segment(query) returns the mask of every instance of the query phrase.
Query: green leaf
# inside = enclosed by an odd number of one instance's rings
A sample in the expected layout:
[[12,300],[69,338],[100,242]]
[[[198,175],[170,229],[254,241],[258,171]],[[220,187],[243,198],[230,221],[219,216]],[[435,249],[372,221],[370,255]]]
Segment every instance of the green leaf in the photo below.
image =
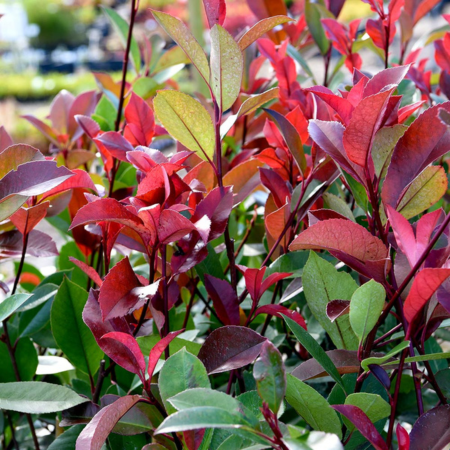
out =
[[[369,393],[364,393],[359,393],[349,394],[345,401],[345,405],[351,405],[359,407],[369,418],[374,423],[389,416],[391,411],[391,407],[380,395]],[[343,419],[350,433],[355,427],[349,420],[344,417]]]
[[66,387],[43,382],[38,382],[30,381],[28,382],[16,382],[0,384],[0,408],[24,413],[35,414],[53,413],[64,410],[88,401],[88,399],[80,396],[70,389]]
[[210,382],[205,368],[199,359],[193,355],[189,353],[183,348],[168,359],[165,363],[159,375],[159,387],[162,400],[169,415],[177,411],[168,400],[168,399],[185,390],[195,388],[210,388]]
[[12,314],[31,297],[31,294],[16,294],[5,298],[0,305],[0,322],[6,319]]
[[323,194],[323,198],[325,205],[325,207],[337,212],[347,218],[355,222],[355,219],[351,210],[349,206],[340,198],[328,192]]
[[341,424],[338,415],[329,404],[326,399],[310,386],[296,378],[289,373],[287,376],[287,384],[286,399],[296,412],[301,415],[306,422],[314,429],[320,431],[337,434],[340,438],[342,437]]
[[422,172],[419,175],[408,187],[397,208],[397,209],[406,219],[410,219],[431,207],[440,200],[442,196],[446,193],[448,185],[447,174],[443,167],[439,166],[429,166]]
[[345,172],[343,172],[344,176],[353,195],[357,204],[366,212],[368,211],[368,204],[369,202],[364,186],[348,174]]
[[47,302],[49,299],[53,299],[57,292],[58,288],[57,284],[50,283],[46,283],[40,285],[35,288],[32,294],[28,299],[17,311],[22,312],[35,308],[43,303]]
[[256,381],[258,392],[262,400],[266,402],[270,409],[277,415],[284,397],[286,389],[286,377],[284,365],[281,354],[271,342],[268,340],[263,343],[261,350],[260,357],[254,365],[253,374]]
[[273,262],[268,268],[265,275],[267,277],[273,273],[292,273],[291,277],[287,277],[287,279],[300,277],[302,275],[304,267],[308,259],[309,253],[308,251],[299,251],[297,252],[293,252],[287,253],[282,255]]
[[[146,100],[156,94],[157,89],[161,89],[162,85],[156,82],[153,78],[147,77],[141,77],[136,80],[133,84],[133,90],[137,95]],[[178,48],[180,47],[175,47]]]
[[210,55],[211,77],[210,84],[217,103],[222,111],[229,109],[235,102],[240,92],[243,70],[243,55],[238,45],[232,36],[220,25],[215,24],[211,30],[211,57]]
[[[29,338],[22,338],[17,343],[14,354],[19,371],[20,379],[24,381],[32,380],[33,376],[35,375],[38,364],[38,358],[36,349]],[[7,347],[4,342],[0,342],[0,383],[12,382],[17,380],[15,373]]]
[[210,73],[208,62],[205,52],[186,26],[181,20],[170,15],[155,10],[151,10],[154,17],[157,21],[165,30],[169,35],[183,50],[207,83],[209,83]]
[[167,417],[154,433],[159,434],[199,429],[204,428],[238,428],[246,425],[242,415],[232,413],[218,407],[206,406],[208,407],[199,407],[191,408],[177,412]]
[[217,278],[222,279],[224,278],[224,272],[220,261],[220,257],[215,251],[214,246],[210,243],[207,244],[208,255],[205,259],[195,266],[195,269],[201,280],[204,284],[204,278],[205,274],[211,275]]
[[50,445],[46,450],[71,450],[75,449],[76,441],[79,435],[83,429],[85,425],[76,425],[71,427],[66,431],[59,435]]
[[385,127],[379,130],[375,135],[371,152],[374,164],[376,174],[378,178],[385,178],[392,155],[395,146],[408,127],[402,124],[398,124],[391,127]]
[[291,57],[296,61],[297,61],[307,75],[312,78],[313,84],[317,84],[314,78],[313,72],[311,70],[303,56],[300,53],[297,48],[296,48],[291,44],[289,42],[287,49],[287,54]]
[[303,270],[302,282],[307,303],[313,315],[328,334],[338,349],[356,350],[358,347],[358,340],[351,328],[348,315],[344,315],[340,317],[333,322],[329,319],[326,313],[327,304],[331,301],[336,300],[350,300],[358,286],[350,274],[344,272],[340,272],[330,263],[321,258],[315,252],[311,252],[306,265]]
[[114,130],[115,122],[117,115],[117,111],[113,104],[105,95],[102,96],[96,107],[95,111],[92,117],[99,125],[102,131],[110,131]]
[[21,337],[30,336],[44,328],[50,321],[50,315],[53,299],[49,299],[44,303],[40,305],[34,309],[25,311],[20,315],[19,329],[19,333]]
[[288,317],[283,315],[286,323],[299,341],[311,355],[342,388],[345,393],[345,387],[341,377],[337,369],[330,358],[309,333],[306,331],[298,324]]
[[[129,27],[128,23],[114,10],[110,8],[106,7],[102,7],[104,12],[105,12],[119,35],[125,50],[126,49],[127,41],[128,37]],[[139,47],[135,39],[132,36],[130,48],[131,57],[136,73],[139,73],[141,66],[141,60]]]
[[437,353],[425,355],[421,355],[412,357],[409,357],[405,358],[405,363],[415,362],[432,361],[441,360],[450,358],[450,352],[444,352],[442,353]]
[[310,32],[322,55],[325,55],[328,51],[330,44],[325,34],[321,21],[321,17],[320,10],[317,4],[310,1],[312,0],[307,0],[305,3],[305,18]]
[[95,339],[90,330],[85,324],[82,319],[82,312],[88,297],[88,293],[80,287],[66,278],[63,282],[53,302],[51,313],[51,326],[54,338],[58,345],[72,364],[86,374],[95,374],[99,367],[99,362],[103,357],[103,353],[96,343]]
[[197,152],[199,157],[212,160],[214,156],[215,146],[215,133],[213,124],[210,115],[200,103],[187,94],[172,90],[160,90],[155,98],[153,103],[156,115],[162,124],[171,135],[189,149]]
[[[361,361],[361,365],[362,367],[365,371],[369,370],[369,365],[374,364],[380,365],[409,346],[409,341],[403,341],[395,347],[385,355],[381,357],[373,357],[367,358]],[[393,363],[388,363],[391,364]]]
[[376,324],[384,307],[386,294],[384,287],[372,279],[354,292],[351,298],[349,316],[351,327],[362,343]]

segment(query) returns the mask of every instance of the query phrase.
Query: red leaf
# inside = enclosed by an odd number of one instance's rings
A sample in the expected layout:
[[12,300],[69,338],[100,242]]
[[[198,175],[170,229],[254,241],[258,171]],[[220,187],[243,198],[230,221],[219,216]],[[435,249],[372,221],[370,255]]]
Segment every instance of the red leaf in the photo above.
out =
[[404,314],[406,319],[409,323],[413,322],[426,304],[439,287],[450,275],[450,269],[434,268],[425,268],[418,273],[414,279],[412,286],[406,299],[404,305]]
[[51,104],[49,117],[52,123],[53,129],[57,131],[60,135],[64,135],[68,134],[69,111],[75,99],[74,95],[67,91],[68,90],[63,89],[56,95]]
[[226,4],[225,0],[203,0],[203,2],[210,29],[216,24],[223,25],[226,15]]
[[260,168],[260,178],[263,185],[271,192],[277,208],[280,208],[285,205],[287,201],[290,201],[291,197],[291,193],[288,188],[286,183],[281,176],[274,171],[269,169]]
[[390,97],[396,86],[392,86],[383,92],[364,98],[354,110],[350,121],[343,135],[343,142],[346,153],[349,159],[362,167],[366,167],[374,137],[381,125],[384,114]]
[[99,287],[101,286],[103,282],[101,278],[95,269],[84,262],[80,261],[75,258],[71,256],[69,256],[69,260],[73,263],[89,276],[90,279],[96,283]]
[[72,170],[74,175],[56,187],[45,193],[40,201],[41,202],[45,199],[51,196],[58,194],[67,190],[78,188],[90,189],[97,193],[97,190],[91,178],[87,172],[83,170],[79,169]]
[[72,222],[70,229],[72,229],[78,226],[102,221],[119,223],[128,227],[134,230],[142,237],[150,238],[140,218],[131,212],[117,200],[109,198],[105,198],[90,203],[79,209]]
[[163,210],[160,216],[158,230],[158,237],[161,243],[166,244],[177,241],[196,229],[193,223],[179,213],[170,209],[168,210]]
[[408,432],[398,423],[396,429],[397,440],[399,448],[399,450],[409,450],[410,448],[410,440]]
[[417,258],[416,249],[416,240],[413,228],[406,218],[405,218],[393,208],[387,204],[387,214],[391,225],[393,229],[396,241],[400,249],[406,256],[411,268],[415,265]]
[[172,332],[156,343],[156,344],[150,351],[149,357],[148,370],[149,379],[151,380],[154,371],[158,361],[168,345],[169,345],[171,341],[184,331],[184,329]]
[[124,137],[134,146],[140,145],[149,146],[153,138],[155,124],[153,112],[145,101],[136,94],[132,92],[131,97],[127,106],[125,109],[124,113],[127,124],[124,133]]
[[205,215],[211,220],[211,227],[208,238],[209,241],[213,240],[222,235],[228,222],[233,204],[233,195],[231,187],[224,187],[224,195],[222,196],[220,187],[218,187],[209,192],[203,200],[198,204],[192,217],[191,221],[195,223]]
[[273,285],[279,281],[292,275],[292,273],[277,273],[279,272],[269,275],[263,282],[261,288],[261,294],[263,293]]
[[134,148],[119,132],[112,131],[104,133],[94,140],[99,146],[104,148],[110,154],[114,157],[122,161],[128,162],[127,157],[127,152],[135,150]]
[[79,123],[77,119],[78,116],[90,116],[94,111],[97,103],[98,93],[94,90],[82,93],[75,98],[70,108],[68,116],[68,133],[71,138],[71,141],[75,141],[83,134],[84,130],[82,126]]
[[138,375],[143,383],[145,383],[145,375],[146,365],[144,357],[140,348],[135,338],[130,334],[119,332],[110,332],[103,336],[101,340],[112,340],[119,344],[118,347],[122,347],[122,351],[118,352],[114,352],[107,355],[119,365],[128,371]]
[[381,92],[381,90],[391,85],[398,85],[403,80],[407,73],[409,69],[409,64],[404,66],[399,66],[383,70],[374,75],[367,83],[364,90],[364,98],[375,94]]
[[120,397],[113,403],[100,410],[83,430],[76,440],[76,450],[101,450],[101,448],[116,424],[133,406],[142,399],[139,395]]
[[205,273],[204,283],[207,291],[213,302],[214,308],[217,315],[224,325],[239,325],[240,321],[239,308],[239,304],[236,293],[228,281],[219,279]]
[[383,439],[373,424],[364,412],[359,408],[355,406],[351,405],[332,405],[332,409],[333,408],[352,422],[353,424],[364,437],[374,446],[376,450],[388,450],[387,444]]
[[48,208],[50,204],[49,202],[45,202],[28,208],[21,208],[9,218],[16,227],[23,235],[27,234],[34,229],[37,224],[46,216]]
[[50,126],[38,119],[33,116],[29,115],[23,115],[25,116],[21,116],[21,118],[25,119],[31,123],[33,125],[45,136],[54,144],[58,147],[59,144],[57,136],[55,132]]
[[296,311],[287,308],[281,305],[269,304],[270,305],[265,305],[258,308],[255,312],[254,317],[260,314],[266,314],[282,318],[282,315],[289,317],[306,330],[306,323],[302,315]]
[[403,123],[416,111],[424,104],[427,102],[424,100],[422,100],[415,103],[403,107],[398,110],[398,123]]
[[135,299],[131,292],[133,288],[141,287],[141,284],[135,274],[127,257],[120,261],[109,271],[104,280],[100,289],[99,302],[102,312],[102,316],[104,320],[120,316],[124,314],[122,309],[115,311],[116,307],[121,300],[128,295]]
[[325,87],[321,86],[315,86],[308,89],[308,91],[313,93],[320,98],[335,110],[339,115],[345,125],[349,123],[354,108],[348,99],[335,95],[332,91]]
[[86,134],[86,135],[92,139],[96,137],[101,131],[101,129],[97,122],[90,118],[90,117],[82,115],[76,115],[75,119],[79,125]]
[[388,259],[388,250],[381,240],[373,235],[362,226],[349,220],[337,219],[332,219],[324,221],[318,222],[301,233],[291,244],[289,248],[291,251],[309,249],[323,249],[328,251],[342,261],[362,274],[373,278],[377,280],[384,280],[385,267]]
[[260,352],[262,344],[266,338],[247,327],[235,326],[224,326],[213,331],[206,339],[197,357],[202,361],[206,368],[209,375],[243,367],[253,362],[258,356]]
[[[441,121],[439,117],[439,110],[442,108],[450,112],[450,103],[448,102],[427,109],[413,122],[400,139],[394,149],[391,161],[382,190],[382,198],[385,205],[389,204],[396,209],[404,191],[417,176],[429,165],[434,161],[447,153],[450,146],[450,132],[447,127]],[[433,130],[432,134],[429,130]]]
[[261,287],[264,276],[267,267],[263,267],[260,269],[246,268],[244,272],[244,276],[246,288],[248,291],[254,303],[258,302],[262,294]]

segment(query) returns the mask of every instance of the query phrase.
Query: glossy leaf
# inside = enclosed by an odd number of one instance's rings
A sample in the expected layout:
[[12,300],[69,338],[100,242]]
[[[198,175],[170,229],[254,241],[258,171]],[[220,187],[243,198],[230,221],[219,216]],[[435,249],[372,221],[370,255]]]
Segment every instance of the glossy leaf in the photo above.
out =
[[[361,392],[348,395],[345,401],[345,405],[352,405],[358,407],[365,413],[372,423],[375,423],[380,420],[386,418],[390,415],[391,407],[382,397],[376,394]],[[347,421],[346,425],[350,432],[353,428],[353,425]]]
[[201,361],[196,357],[188,352],[184,348],[171,356],[165,363],[159,375],[159,390],[167,412],[171,414],[177,411],[170,403],[168,399],[187,389],[198,388],[210,388],[210,382],[205,368]]
[[141,396],[135,395],[122,397],[99,411],[84,429],[79,436],[76,442],[76,450],[101,450],[101,448],[116,424],[123,415],[139,402]]
[[349,319],[353,330],[362,343],[376,324],[385,304],[386,292],[382,285],[372,280],[370,280],[355,291],[351,297]]
[[316,3],[309,0],[305,1],[305,16],[308,27],[309,30],[322,55],[324,55],[327,53],[330,43],[326,37],[321,21],[321,16],[320,11]]
[[286,399],[295,410],[313,429],[329,433],[333,433],[342,438],[341,424],[338,415],[332,408],[324,397],[313,388],[290,374],[287,374],[287,384]]
[[66,387],[49,383],[32,381],[22,382],[0,383],[0,406],[2,409],[16,411],[24,413],[35,414],[54,413],[78,405],[89,400],[80,396],[70,389]]
[[386,443],[381,436],[365,413],[361,409],[356,406],[350,405],[333,405],[332,407],[348,419],[369,442],[373,445],[376,450],[387,450],[388,448]]
[[166,129],[175,139],[179,141],[189,149],[197,152],[200,157],[204,159],[213,159],[215,148],[215,134],[213,124],[210,116],[203,106],[189,95],[176,91],[160,90],[154,100],[154,106],[156,115]]
[[426,448],[430,450],[437,450],[445,448],[450,442],[450,405],[442,405],[428,411],[417,419],[414,425],[409,436],[410,440],[410,450],[417,450]]
[[450,269],[441,269],[425,268],[417,274],[404,304],[404,309],[405,319],[410,323],[416,318],[431,297],[439,287],[450,275]]
[[409,341],[403,341],[383,356],[377,357],[370,357],[365,359],[361,361],[361,366],[364,370],[368,370],[370,365],[375,364],[380,365],[387,361],[395,355],[403,350],[409,346]]
[[314,339],[310,334],[288,317],[284,316],[286,323],[299,341],[306,349],[310,353],[313,358],[317,360],[328,373],[342,388],[345,393],[345,387],[341,377],[335,366],[330,358]]
[[322,249],[327,250],[342,261],[361,273],[378,281],[383,281],[385,267],[387,263],[388,253],[387,248],[380,239],[374,236],[363,227],[349,220],[337,219],[332,219],[324,221],[318,222],[303,232],[293,241],[289,247],[291,251],[309,249]]
[[233,105],[239,95],[243,71],[243,58],[242,53],[238,45],[230,34],[221,26],[216,24],[211,28],[211,54],[210,58],[211,72],[211,87],[216,101],[219,106],[221,111],[225,111]]
[[[434,161],[446,153],[450,142],[450,132],[447,128],[441,121],[438,113],[440,108],[448,109],[449,105],[446,103],[429,108],[414,121],[398,142],[394,150],[391,161],[382,190],[382,196],[383,202],[396,208],[399,201],[404,191],[409,185],[424,169]],[[432,129],[433,133],[428,132]]]
[[213,302],[215,312],[224,325],[240,325],[239,303],[236,293],[228,281],[219,279],[209,275],[205,274],[204,284],[207,291]]
[[304,267],[302,279],[303,287],[307,303],[313,315],[326,331],[338,349],[356,350],[358,345],[357,339],[351,328],[348,315],[337,318],[334,322],[330,320],[326,313],[328,304],[335,300],[350,300],[358,286],[350,275],[344,272],[338,272],[333,265],[321,258],[313,252],[310,252],[309,259]]
[[260,353],[262,345],[266,339],[254,331],[246,327],[230,326],[215,329],[207,338],[200,351],[198,356],[205,366],[208,374],[220,373],[243,367],[253,362]]
[[165,350],[169,345],[178,335],[185,330],[180,330],[176,331],[170,333],[162,339],[155,344],[150,351],[149,355],[148,372],[149,379],[151,380],[155,369],[158,362]]
[[260,356],[254,366],[253,373],[256,383],[258,392],[263,401],[266,402],[270,409],[277,415],[286,391],[286,377],[284,365],[281,354],[270,341],[265,341],[262,346]]
[[15,294],[8,297],[3,300],[0,304],[0,322],[6,319],[25,303],[33,295],[29,294]]
[[89,329],[82,320],[82,312],[88,297],[86,291],[66,278],[61,285],[53,302],[51,313],[51,325],[54,338],[58,345],[73,365],[84,373],[93,375],[98,370],[99,362],[103,358],[103,353],[98,346]]

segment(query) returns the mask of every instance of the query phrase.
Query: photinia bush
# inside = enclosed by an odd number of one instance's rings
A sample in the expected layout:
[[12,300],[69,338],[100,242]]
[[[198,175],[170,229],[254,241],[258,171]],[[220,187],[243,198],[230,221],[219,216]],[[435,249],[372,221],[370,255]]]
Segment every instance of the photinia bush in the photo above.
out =
[[[107,73],[94,73],[99,90],[75,96],[63,90],[52,102],[47,122],[24,115],[50,142],[44,151],[14,143],[4,128],[0,128],[0,250],[3,260],[15,260],[15,275],[2,281],[0,364],[0,423],[4,449],[146,450],[313,449],[443,450],[450,442],[449,386],[450,264],[448,173],[450,141],[450,34],[445,26],[411,43],[415,25],[437,4],[437,0],[365,0],[374,17],[345,24],[338,18],[345,1],[296,2],[294,19],[282,0],[247,0],[259,22],[244,32],[226,29],[226,0],[203,0],[209,39],[207,53],[179,18],[157,10],[150,11],[170,45],[157,35],[139,45],[132,35],[139,3],[132,0],[129,24],[112,9],[103,9],[126,44],[122,80],[116,83]],[[210,94],[180,92],[178,73],[188,64]],[[55,271],[44,277],[35,258],[55,256]],[[381,65],[376,73],[365,70],[364,57],[373,51]],[[420,56],[422,48],[433,46],[438,72]],[[45,233],[52,225],[55,237]]]

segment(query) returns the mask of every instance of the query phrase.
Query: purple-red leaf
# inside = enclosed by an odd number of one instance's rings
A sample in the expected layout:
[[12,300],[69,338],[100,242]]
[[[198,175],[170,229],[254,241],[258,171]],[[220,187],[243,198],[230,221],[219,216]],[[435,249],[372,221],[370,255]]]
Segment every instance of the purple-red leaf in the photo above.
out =
[[37,224],[46,216],[50,204],[49,202],[45,202],[28,208],[21,208],[15,213],[11,216],[10,220],[23,235],[27,234],[34,229]]
[[94,140],[99,146],[103,146],[112,156],[122,161],[128,162],[126,154],[130,151],[134,151],[134,147],[119,132],[111,131],[103,134]]
[[359,103],[353,112],[351,119],[343,135],[343,142],[346,153],[350,160],[362,167],[366,167],[374,137],[381,125],[390,96],[397,86],[393,86],[381,92],[365,98]]
[[205,287],[213,302],[214,308],[217,315],[224,325],[239,325],[240,321],[239,308],[239,302],[236,293],[228,281],[219,279],[205,273],[204,281]]
[[69,178],[65,181],[49,191],[45,192],[41,200],[68,190],[77,188],[90,189],[97,193],[97,190],[91,178],[87,172],[79,169],[75,169],[71,171],[74,175]]
[[399,448],[399,450],[410,450],[410,438],[408,432],[402,427],[400,423],[398,423],[396,429],[397,441]]
[[166,244],[177,241],[196,229],[195,225],[190,221],[179,213],[173,210],[168,209],[161,212],[158,229],[158,237],[161,243]]
[[447,153],[450,146],[450,132],[447,126],[443,124],[439,117],[439,110],[443,108],[447,111],[450,111],[450,101],[437,106],[431,107],[421,114],[410,126],[399,140],[394,149],[391,161],[382,190],[382,199],[385,205],[390,205],[396,209],[406,189],[415,178],[429,165],[434,161]]
[[260,352],[262,343],[267,339],[249,328],[238,326],[225,326],[215,330],[208,336],[199,352],[198,357],[206,367],[208,374],[220,373],[243,367],[253,362],[258,356]]
[[102,340],[110,340],[115,341],[115,345],[123,349],[119,352],[114,352],[107,355],[123,368],[130,372],[137,374],[143,382],[145,381],[145,377],[144,377],[146,366],[145,360],[136,339],[132,335],[120,332],[110,332],[103,336],[102,335]]
[[292,251],[310,249],[322,249],[326,250],[351,267],[363,274],[378,280],[384,280],[385,267],[388,259],[388,250],[381,240],[373,235],[362,226],[349,220],[337,219],[332,219],[316,223],[301,233],[291,244],[289,248]]
[[116,424],[141,398],[139,395],[121,397],[113,403],[100,410],[83,430],[79,436],[76,443],[76,450],[101,450],[101,448]]
[[[117,305],[125,296],[125,302],[127,302],[126,296],[131,296],[136,303],[136,298],[130,293],[133,289],[142,286],[135,274],[127,257],[120,261],[109,271],[104,280],[100,289],[99,302],[102,312],[102,316],[104,319],[108,319],[124,315],[123,308],[120,308],[120,311],[114,311]],[[132,305],[130,305],[129,310]]]
[[368,441],[373,445],[376,450],[388,450],[387,444],[383,439],[373,424],[364,412],[359,408],[355,406],[351,405],[332,405],[332,409],[333,408],[352,422],[353,424]]
[[447,404],[439,406],[428,411],[419,418],[414,425],[409,436],[410,440],[410,446],[409,450],[441,450],[447,447],[450,442],[450,405]]
[[290,318],[306,330],[306,323],[302,315],[296,311],[287,308],[281,305],[270,304],[266,305],[260,307],[256,310],[254,315],[255,317],[260,314],[267,314],[282,318],[282,315],[286,316]]
[[80,261],[75,258],[71,256],[69,256],[69,260],[78,267],[84,272],[86,273],[86,275],[100,287],[101,286],[103,282],[101,278],[95,269],[84,262]]
[[333,322],[338,318],[342,316],[342,315],[349,314],[350,306],[350,301],[346,300],[332,300],[327,304],[326,313],[329,319]]

